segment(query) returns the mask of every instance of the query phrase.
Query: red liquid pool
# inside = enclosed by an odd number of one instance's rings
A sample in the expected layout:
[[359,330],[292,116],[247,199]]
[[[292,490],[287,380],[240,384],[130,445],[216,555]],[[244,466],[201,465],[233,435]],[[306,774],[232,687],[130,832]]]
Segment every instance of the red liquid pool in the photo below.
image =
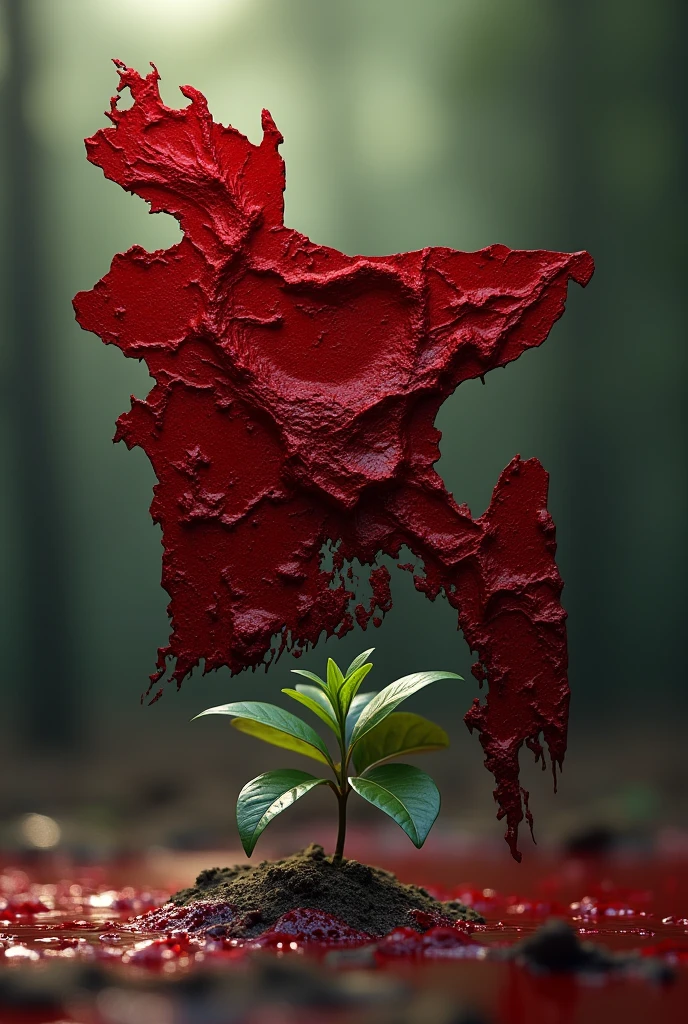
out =
[[[448,883],[457,867],[446,860],[433,862],[431,891],[442,898],[457,898],[475,907],[486,919],[486,925],[455,925],[443,920],[420,919],[378,941],[319,911],[291,911],[255,939],[228,938],[221,926],[203,932],[203,907],[175,908],[166,905],[168,893],[187,878],[175,878],[168,888],[143,886],[144,866],[113,866],[109,877],[102,871],[74,871],[69,878],[50,878],[50,870],[7,868],[0,872],[0,1024],[59,1021],[81,1024],[121,1024],[101,996],[79,1004],[76,1017],[67,997],[57,1016],[2,1004],[2,978],[9,972],[35,972],[35,977],[59,964],[84,964],[106,970],[114,990],[133,979],[156,977],[158,987],[202,971],[242,972],[255,956],[319,962],[319,970],[361,970],[401,981],[416,990],[439,992],[483,1013],[486,1021],[508,1024],[543,1021],[547,1024],[592,1024],[614,1022],[672,1024],[688,1021],[688,872],[684,860],[608,862],[552,861],[540,858],[524,868],[497,863],[461,863],[461,872],[473,870],[473,883]],[[568,921],[582,939],[600,944],[611,951],[634,951],[672,965],[676,976],[670,983],[657,983],[624,971],[607,974],[536,973],[515,963],[493,959],[495,949],[513,946],[553,916]],[[286,1005],[266,1017],[258,1004],[244,1017],[228,1016],[226,1021],[269,1022],[345,1021],[359,1018],[321,1008],[315,1017]],[[183,1024],[202,1019],[176,1014],[168,1024]],[[397,873],[410,880],[418,880],[401,863]],[[485,884],[486,872],[496,879],[493,887]],[[122,885],[127,874],[137,885]],[[228,924],[236,916],[227,908]]]

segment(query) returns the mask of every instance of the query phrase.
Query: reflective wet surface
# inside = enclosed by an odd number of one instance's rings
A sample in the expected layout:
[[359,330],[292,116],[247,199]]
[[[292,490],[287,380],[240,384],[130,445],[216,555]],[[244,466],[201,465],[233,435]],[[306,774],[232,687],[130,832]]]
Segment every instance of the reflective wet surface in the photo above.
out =
[[[635,859],[631,862],[537,862],[523,876],[523,889],[514,892],[506,875],[496,887],[467,883],[447,884],[453,868],[449,861],[433,864],[430,892],[443,900],[456,898],[478,910],[486,919],[485,926],[420,919],[378,941],[319,911],[291,911],[260,936],[247,940],[226,937],[221,928],[203,931],[203,908],[184,908],[184,920],[166,900],[176,886],[144,886],[145,865],[125,865],[71,871],[69,877],[50,877],[49,865],[6,866],[0,874],[0,1023],[66,1021],[82,1024],[195,1024],[199,1022],[267,1024],[313,1020],[382,1020],[379,999],[400,1022],[427,1019],[423,1001],[434,1000],[437,1022],[470,1008],[480,1020],[517,1024],[525,1020],[559,1024],[619,1020],[676,1022],[688,1020],[688,886],[685,862]],[[596,943],[611,952],[635,954],[612,970],[544,971],[522,956],[508,960],[508,951],[553,918],[566,921],[583,943]],[[261,972],[273,970],[279,959],[279,983],[263,979]],[[43,991],[44,1002],[36,1006],[31,993]],[[642,970],[648,964],[664,965],[654,973]],[[121,884],[128,873],[137,884]],[[196,995],[188,995],[191,982],[197,985]]]

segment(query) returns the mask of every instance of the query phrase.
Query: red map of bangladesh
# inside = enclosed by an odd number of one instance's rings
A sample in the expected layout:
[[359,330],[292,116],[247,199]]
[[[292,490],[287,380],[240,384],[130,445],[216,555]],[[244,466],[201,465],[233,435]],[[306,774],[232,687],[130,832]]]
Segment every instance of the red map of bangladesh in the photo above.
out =
[[[569,278],[585,286],[594,270],[589,254],[510,250],[499,244],[471,254],[440,247],[383,257],[352,256],[316,244],[283,223],[284,164],[278,151],[282,138],[267,110],[262,113],[263,140],[256,146],[234,128],[215,124],[199,91],[181,87],[190,104],[179,111],[162,104],[155,67],[145,78],[117,61],[120,91],[128,86],[135,102],[123,111],[111,100],[111,126],[86,141],[89,160],[120,185],[180,221],[182,242],[151,254],[137,246],[115,257],[108,275],[73,300],[79,324],[132,357],[145,360],[156,386],[118,420],[116,439],[145,450],[158,477],[150,513],[163,530],[163,584],[170,596],[171,638],[159,654],[155,683],[168,669],[178,684],[203,660],[205,672],[227,665],[232,673],[270,661],[289,648],[296,654],[325,634],[339,636],[380,617],[391,608],[390,572],[375,562],[382,552],[398,559],[402,547],[412,550],[415,586],[433,600],[441,593],[457,611],[460,628],[478,659],[473,671],[490,689],[465,715],[469,728],[478,730],[511,850],[518,859],[517,832],[529,797],[519,784],[518,753],[524,742],[544,764],[543,736],[555,770],[565,757],[569,694],[562,584],[554,559],[554,526],[546,506],[548,478],[539,461],[514,459],[500,476],[488,510],[477,519],[448,492],[436,471],[440,435],[433,422],[442,403],[461,382],[504,365],[543,341],[564,309]],[[371,566],[372,599],[358,601],[349,562],[355,558]],[[323,548],[334,554],[334,568],[324,567]]]

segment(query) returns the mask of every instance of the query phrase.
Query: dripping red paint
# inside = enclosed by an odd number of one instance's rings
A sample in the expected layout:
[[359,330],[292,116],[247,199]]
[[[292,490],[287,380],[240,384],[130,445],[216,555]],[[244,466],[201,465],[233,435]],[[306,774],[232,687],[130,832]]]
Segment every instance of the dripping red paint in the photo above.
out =
[[[512,250],[497,244],[472,254],[440,247],[382,257],[346,256],[283,225],[284,164],[277,150],[283,138],[266,110],[260,145],[212,120],[205,98],[189,85],[180,89],[190,104],[177,111],[161,101],[156,69],[145,77],[117,62],[121,89],[130,88],[134,105],[122,110],[113,96],[109,116],[114,125],[87,139],[88,159],[124,188],[180,221],[182,242],[151,254],[137,246],[115,257],[106,277],[74,299],[78,323],[131,357],[145,360],[156,386],[118,420],[116,439],[145,450],[158,477],[150,513],[163,530],[163,583],[170,596],[171,638],[160,652],[152,686],[170,669],[178,685],[202,660],[206,671],[227,665],[232,673],[315,643],[321,634],[341,636],[358,624],[378,624],[391,606],[388,569],[374,566],[381,552],[397,559],[403,546],[417,559],[415,587],[431,599],[445,595],[477,660],[474,673],[489,682],[489,691],[466,715],[467,726],[478,731],[511,851],[518,859],[517,832],[525,811],[517,758],[524,743],[544,762],[543,737],[555,769],[564,760],[569,698],[565,625],[552,521],[547,510],[548,475],[538,461],[515,458],[499,477],[488,511],[476,519],[454,499],[435,470],[441,437],[433,422],[443,401],[465,380],[482,376],[543,342],[563,311],[569,279],[587,285],[594,267],[589,254]],[[372,599],[357,601],[344,563],[355,558],[371,566]],[[323,569],[321,552],[329,543],[335,554],[332,570]]]

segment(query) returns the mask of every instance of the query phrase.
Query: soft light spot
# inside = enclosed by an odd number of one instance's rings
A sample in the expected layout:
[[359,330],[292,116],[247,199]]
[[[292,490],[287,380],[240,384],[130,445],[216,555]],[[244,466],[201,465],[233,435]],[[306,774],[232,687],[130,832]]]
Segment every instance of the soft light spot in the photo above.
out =
[[108,19],[113,12],[126,15],[128,8],[131,16],[135,16],[140,27],[145,31],[155,30],[175,34],[192,32],[197,33],[206,31],[215,25],[226,24],[228,19],[237,16],[247,4],[247,0],[148,0],[144,5],[135,0],[121,0],[110,12],[105,8],[103,12]]
[[88,901],[90,906],[100,908],[107,908],[111,907],[118,895],[114,889],[97,894],[91,895]]
[[51,817],[31,812],[23,817],[20,824],[20,832],[24,840],[33,847],[40,849],[51,849],[59,844],[61,836],[61,829],[57,822]]
[[30,960],[34,961],[39,959],[40,955],[37,951],[26,947],[17,945],[5,950],[4,954],[6,958],[21,960]]

